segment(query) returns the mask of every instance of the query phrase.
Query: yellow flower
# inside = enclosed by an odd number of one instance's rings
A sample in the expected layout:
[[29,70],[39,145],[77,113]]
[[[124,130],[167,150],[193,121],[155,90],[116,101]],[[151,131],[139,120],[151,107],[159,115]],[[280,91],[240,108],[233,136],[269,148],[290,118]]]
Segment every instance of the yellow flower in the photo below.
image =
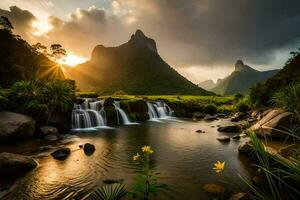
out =
[[151,146],[145,146],[141,148],[143,149],[142,150],[143,152],[151,154],[155,152],[151,149]]
[[137,154],[133,156],[133,160],[135,161],[139,160],[140,156],[138,152]]
[[223,162],[218,161],[215,163],[214,164],[215,167],[213,169],[218,173],[222,172],[224,170],[225,166],[225,161]]

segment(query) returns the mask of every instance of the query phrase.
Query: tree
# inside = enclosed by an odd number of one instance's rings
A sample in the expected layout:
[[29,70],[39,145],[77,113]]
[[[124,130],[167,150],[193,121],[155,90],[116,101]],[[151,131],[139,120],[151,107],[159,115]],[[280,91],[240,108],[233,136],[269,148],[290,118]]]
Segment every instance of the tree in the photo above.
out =
[[33,45],[32,46],[33,51],[37,53],[38,54],[42,54],[47,55],[47,47],[41,44],[41,43],[37,43]]
[[61,60],[62,60],[66,57],[67,53],[65,49],[62,48],[62,45],[58,44],[52,44],[50,48],[51,53],[50,55],[54,60],[55,62]]
[[0,28],[10,31],[13,29],[15,28],[13,27],[12,24],[7,17],[3,16],[1,16],[0,19]]

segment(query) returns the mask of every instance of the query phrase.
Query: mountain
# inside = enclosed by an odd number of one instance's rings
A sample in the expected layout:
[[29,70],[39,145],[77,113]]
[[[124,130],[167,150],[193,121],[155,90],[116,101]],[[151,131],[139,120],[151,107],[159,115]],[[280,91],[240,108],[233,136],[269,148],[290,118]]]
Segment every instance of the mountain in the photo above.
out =
[[197,85],[200,87],[206,90],[210,91],[211,90],[215,87],[216,87],[216,85],[213,80],[207,80],[202,82],[201,82]]
[[96,46],[92,52],[91,59],[85,63],[79,65],[75,67],[66,69],[69,77],[75,80],[81,90],[92,90],[109,94],[116,92],[124,92],[127,94],[180,94],[203,95],[215,95],[212,93],[200,88],[182,76],[167,64],[158,54],[155,41],[145,36],[141,30],[137,30],[131,37],[129,41],[126,43],[116,47],[105,47],[101,45]]
[[257,83],[262,83],[266,81],[266,80],[274,75],[280,71],[278,70],[262,71],[258,71],[244,64],[242,60],[238,60],[235,65],[235,69],[230,75],[223,79],[219,79],[216,84],[216,86],[212,89],[210,90],[218,94],[231,95],[231,94],[242,93],[244,94],[248,92],[250,88],[251,87]]
[[13,35],[10,31],[4,29],[0,29],[0,86],[3,87],[8,87],[15,82],[21,80],[27,80],[40,78],[43,79],[64,79],[63,73],[60,67],[56,64],[48,59],[46,56],[38,54],[33,51],[31,46],[24,40],[20,38],[20,36]]
[[[254,87],[252,91],[252,92],[256,93],[256,97],[259,102],[263,105],[268,106],[273,101],[270,101],[273,94],[279,90],[281,88],[289,85],[293,85],[295,83],[300,83],[300,52],[295,52],[295,53],[292,58],[289,59],[286,63],[282,70],[281,70],[276,74],[270,78],[263,84],[259,84]],[[299,100],[294,99],[298,102]]]

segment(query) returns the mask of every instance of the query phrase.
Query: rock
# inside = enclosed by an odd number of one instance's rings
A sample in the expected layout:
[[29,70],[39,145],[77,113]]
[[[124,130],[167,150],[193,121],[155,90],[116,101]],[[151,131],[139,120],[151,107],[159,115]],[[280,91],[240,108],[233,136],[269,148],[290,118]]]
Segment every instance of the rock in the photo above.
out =
[[89,143],[86,143],[83,148],[86,155],[92,155],[94,152],[96,150],[94,145]]
[[206,184],[203,186],[203,190],[208,193],[210,194],[217,195],[223,195],[225,192],[225,188],[222,186],[214,184]]
[[219,118],[225,118],[226,116],[226,115],[222,113],[218,113],[214,115],[214,117]]
[[238,150],[240,154],[242,154],[246,155],[251,156],[251,155],[253,151],[253,147],[250,141],[246,141],[248,142],[245,142],[239,146]]
[[196,130],[197,133],[205,133],[205,131],[200,130]]
[[285,138],[288,136],[280,131],[277,130],[289,130],[291,127],[293,123],[294,117],[293,113],[284,111],[284,110],[279,109],[276,109],[269,111],[263,118],[250,128],[256,132],[258,136],[265,137],[271,137],[274,139],[280,139]]
[[103,180],[103,183],[107,184],[111,184],[120,183],[124,182],[124,179],[107,179]]
[[216,139],[222,142],[229,142],[230,141],[230,137],[226,136],[223,136],[219,137]]
[[83,147],[83,145],[79,145],[79,148],[82,149]]
[[57,150],[52,153],[51,152],[51,156],[55,159],[60,160],[64,160],[69,156],[71,152],[70,148],[64,147],[66,148],[62,148]]
[[207,114],[204,118],[204,120],[209,121],[219,120],[217,118],[211,115]]
[[21,155],[4,152],[2,153],[0,153],[0,174],[4,175],[2,176],[11,175],[20,175],[25,173],[33,169],[37,166],[37,163],[31,158],[30,157]]
[[250,200],[249,196],[245,193],[244,192],[241,192],[237,193],[231,196],[228,200]]
[[220,132],[225,132],[232,133],[236,133],[240,132],[240,127],[236,125],[229,125],[231,126],[227,126],[219,127],[217,130]]
[[42,151],[46,151],[54,148],[54,147],[50,145],[45,145],[47,146],[43,146],[39,147],[39,150]]
[[247,113],[238,112],[234,114],[231,119],[232,122],[237,122],[242,120],[246,118],[247,114]]
[[58,140],[58,137],[55,135],[46,135],[44,138],[45,140],[54,141]]
[[192,114],[192,118],[195,119],[203,119],[206,115],[206,114],[199,112],[195,112]]
[[240,135],[236,135],[231,138],[237,140],[238,140],[242,137]]
[[35,127],[36,123],[35,120],[28,116],[16,113],[9,112],[5,111],[0,111],[0,141],[15,141],[21,139],[32,137],[34,135]]
[[46,135],[57,135],[58,133],[58,129],[54,127],[48,126],[41,126],[40,129],[41,132]]

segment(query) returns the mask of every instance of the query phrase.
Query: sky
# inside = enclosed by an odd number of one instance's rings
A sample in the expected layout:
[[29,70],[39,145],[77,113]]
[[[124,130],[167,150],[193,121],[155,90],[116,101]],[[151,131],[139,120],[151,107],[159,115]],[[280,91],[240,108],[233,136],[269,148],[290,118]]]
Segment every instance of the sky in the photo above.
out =
[[217,80],[226,76],[232,72],[236,60],[241,59],[248,65],[262,71],[272,69],[281,68],[289,56],[289,52],[296,50],[300,47],[300,0],[294,0],[83,0],[0,0],[0,14],[8,17],[15,27],[14,32],[20,35],[30,43],[40,42],[48,46],[54,43],[60,43],[69,53],[68,61],[74,65],[79,62],[83,62],[88,59],[94,47],[99,44],[107,46],[117,46],[128,41],[133,33],[139,28],[149,37],[156,41],[159,53],[163,59],[184,76],[196,83],[209,79]]

